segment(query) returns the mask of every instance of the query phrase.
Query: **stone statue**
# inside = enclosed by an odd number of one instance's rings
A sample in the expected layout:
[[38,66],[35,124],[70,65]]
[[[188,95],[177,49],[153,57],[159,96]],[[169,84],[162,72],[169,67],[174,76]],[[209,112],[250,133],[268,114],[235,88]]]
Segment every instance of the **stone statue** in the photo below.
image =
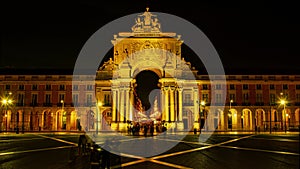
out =
[[132,31],[137,31],[142,30],[143,23],[141,21],[140,17],[138,17],[135,22],[136,22],[134,26],[132,27]]

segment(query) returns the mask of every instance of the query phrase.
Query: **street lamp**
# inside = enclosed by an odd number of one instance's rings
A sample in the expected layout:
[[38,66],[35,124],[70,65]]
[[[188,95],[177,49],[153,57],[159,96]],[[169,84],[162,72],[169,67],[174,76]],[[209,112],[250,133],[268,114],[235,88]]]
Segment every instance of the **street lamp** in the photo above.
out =
[[[13,103],[13,100],[8,98],[3,98],[5,99],[2,99],[1,103],[2,101],[2,105],[4,105],[6,109],[5,110],[6,125],[6,131],[7,133],[7,128],[8,128],[7,124],[8,112],[8,106]],[[11,95],[11,92],[8,94]]]
[[231,105],[233,102],[232,98],[229,103],[229,108],[228,119],[228,123],[229,123],[230,120],[230,127],[229,124],[228,125],[228,128],[229,126],[232,132],[232,116],[231,109]]
[[62,103],[62,108],[61,112],[62,114],[62,129],[66,129],[65,126],[65,120],[66,116],[65,118],[64,105],[64,100],[61,100],[60,103]]
[[62,113],[64,110],[64,100],[59,101],[62,103]]
[[229,112],[231,109],[231,103],[233,103],[233,100],[231,98],[230,103]]
[[[280,101],[281,106],[282,104],[283,106],[283,113],[286,114],[286,108],[285,110],[286,104],[286,100],[282,99]],[[285,123],[285,134],[287,129],[286,128],[287,127],[286,124],[286,115],[284,115],[285,120],[284,118]]]

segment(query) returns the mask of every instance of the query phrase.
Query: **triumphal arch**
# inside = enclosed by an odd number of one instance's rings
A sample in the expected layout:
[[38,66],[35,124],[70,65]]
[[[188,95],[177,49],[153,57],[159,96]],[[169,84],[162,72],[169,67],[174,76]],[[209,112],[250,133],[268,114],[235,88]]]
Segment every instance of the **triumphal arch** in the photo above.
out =
[[[159,22],[158,17],[150,12],[148,8],[143,14],[137,16],[131,32],[121,32],[113,36],[112,43],[114,47],[112,56],[100,66],[97,72],[96,85],[96,96],[98,104],[100,120],[101,125],[99,127],[100,130],[112,130],[121,131],[126,130],[128,126],[133,125],[153,124],[160,127],[165,125],[167,129],[182,130],[189,130],[198,124],[199,105],[198,101],[199,95],[198,86],[196,80],[197,72],[181,55],[181,47],[183,43],[182,36],[172,32],[163,32],[161,23]],[[144,105],[141,93],[150,89],[145,87],[141,87],[136,78],[142,79],[141,81],[146,84],[154,79],[157,79],[152,90],[147,93],[150,105],[146,108]],[[152,76],[144,76],[143,73],[152,74]]]

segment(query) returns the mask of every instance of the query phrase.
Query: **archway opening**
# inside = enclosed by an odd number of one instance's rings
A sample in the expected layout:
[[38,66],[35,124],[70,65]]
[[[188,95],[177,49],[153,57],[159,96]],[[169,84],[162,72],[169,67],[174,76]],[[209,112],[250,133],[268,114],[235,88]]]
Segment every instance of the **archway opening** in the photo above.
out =
[[145,71],[141,71],[136,77],[136,83],[137,85],[135,89],[137,96],[141,101],[142,106],[144,111],[148,111],[153,103],[155,99],[155,98],[159,98],[158,94],[160,93],[156,92],[150,95],[151,91],[157,89],[159,89],[158,83],[159,79],[159,76],[155,73],[153,71],[147,70],[143,70]]

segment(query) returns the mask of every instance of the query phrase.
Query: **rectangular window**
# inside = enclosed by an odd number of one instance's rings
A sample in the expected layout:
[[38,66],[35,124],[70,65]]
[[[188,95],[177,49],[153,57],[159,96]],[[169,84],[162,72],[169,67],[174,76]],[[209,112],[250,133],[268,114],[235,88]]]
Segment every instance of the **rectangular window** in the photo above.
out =
[[18,94],[18,103],[16,103],[20,106],[24,106],[24,94]]
[[206,101],[206,103],[209,99],[209,95],[207,94],[202,94],[202,100]]
[[208,85],[207,84],[203,84],[202,87],[203,90],[208,90]]
[[270,84],[270,90],[275,90],[275,85],[274,84]]
[[296,94],[296,102],[300,102],[300,94]]
[[275,94],[270,94],[270,102],[271,104],[275,104],[275,98],[276,100]]
[[65,85],[60,85],[59,88],[59,90],[65,90]]
[[248,93],[244,93],[243,96],[243,102],[248,102],[249,100],[249,94]]
[[235,90],[235,85],[234,84],[230,84],[229,89],[231,90]]
[[105,94],[104,97],[104,105],[110,105],[110,99],[111,101],[110,97],[110,94]]
[[51,90],[51,85],[50,84],[46,84],[46,90],[49,91]]
[[300,90],[300,84],[296,84],[296,89],[299,90]]
[[38,86],[36,85],[32,85],[32,90],[37,90],[38,88]]
[[93,90],[93,85],[87,85],[87,90]]
[[248,84],[243,84],[243,90],[248,90]]
[[263,102],[262,95],[263,94],[259,93],[257,94],[256,95],[256,102],[261,103]]
[[216,89],[219,90],[221,89],[221,84],[216,84]]
[[50,104],[51,102],[51,94],[46,94],[45,97],[45,102],[46,104]]
[[24,85],[22,84],[20,85],[19,86],[19,90],[24,90]]
[[62,100],[65,101],[65,95],[63,94],[59,94],[59,104]]
[[186,104],[190,104],[191,102],[191,94],[185,94],[184,97],[184,103]]
[[288,89],[288,85],[287,84],[283,84],[283,90],[287,90]]
[[38,95],[36,94],[32,94],[32,97],[31,102],[32,106],[36,106],[37,105],[38,97],[37,99]]
[[262,89],[262,85],[261,84],[257,84],[256,87],[257,90],[261,90]]
[[73,90],[77,91],[78,89],[78,85],[73,85]]
[[78,105],[78,94],[73,94],[72,97],[72,101],[74,105]]
[[235,94],[230,94],[229,96],[230,98],[228,99],[233,100],[234,103],[236,99],[235,96]]
[[216,94],[216,103],[221,103],[222,101],[222,94]]
[[88,94],[86,96],[87,98],[86,102],[89,107],[92,103],[92,94]]
[[10,90],[10,85],[6,85],[5,88],[6,90]]

